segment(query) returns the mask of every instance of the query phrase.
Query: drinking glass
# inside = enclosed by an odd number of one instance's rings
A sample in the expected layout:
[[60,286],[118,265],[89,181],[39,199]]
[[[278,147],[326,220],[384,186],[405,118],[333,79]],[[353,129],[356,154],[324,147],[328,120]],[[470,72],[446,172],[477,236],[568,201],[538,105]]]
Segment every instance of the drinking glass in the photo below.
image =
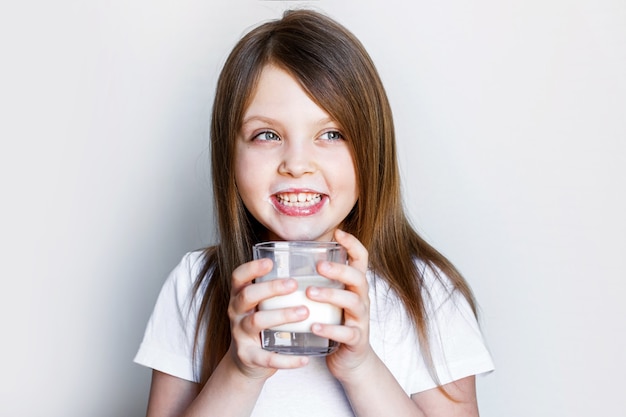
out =
[[270,280],[291,278],[297,280],[298,288],[293,293],[268,299],[259,304],[259,310],[277,309],[303,305],[309,309],[309,318],[299,322],[283,324],[262,331],[262,347],[267,350],[286,354],[309,355],[326,355],[336,350],[338,343],[330,339],[319,337],[310,332],[312,323],[341,324],[343,313],[342,309],[330,304],[313,301],[306,296],[306,288],[310,286],[338,288],[344,288],[343,283],[320,276],[315,267],[320,261],[347,263],[347,254],[344,247],[335,242],[289,241],[260,243],[253,246],[254,259],[267,258],[273,260],[273,268],[269,273],[254,280],[259,283]]

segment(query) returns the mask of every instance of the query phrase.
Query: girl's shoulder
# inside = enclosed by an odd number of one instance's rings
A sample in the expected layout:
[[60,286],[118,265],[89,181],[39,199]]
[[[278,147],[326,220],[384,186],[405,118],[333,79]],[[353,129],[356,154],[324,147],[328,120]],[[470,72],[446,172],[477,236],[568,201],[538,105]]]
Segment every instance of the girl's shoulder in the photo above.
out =
[[[448,293],[454,291],[454,285],[448,276],[440,269],[435,265],[417,257],[412,259],[419,277],[420,285],[423,291],[430,292],[434,290]],[[370,285],[374,285],[380,288],[389,288],[389,285],[386,280],[375,271],[368,270],[368,280]]]
[[[414,258],[413,260],[418,276],[420,292],[423,300],[427,308],[434,309],[449,300],[458,296],[455,286],[449,277],[435,265],[419,258]],[[400,301],[401,298],[384,278],[375,271],[368,270],[367,276],[371,294],[370,297],[374,297],[379,299],[383,298],[387,303],[391,301],[392,303],[402,305]]]
[[455,288],[451,279],[438,267],[432,263],[416,258],[414,262],[421,277],[423,290],[430,292],[434,291],[447,293],[448,294],[453,293]]
[[206,258],[206,250],[196,250],[185,253],[169,274],[163,287],[163,291],[173,291],[178,297],[187,296],[192,293],[199,277],[205,268]]
[[185,253],[176,268],[179,268],[193,276],[197,276],[203,268],[206,261],[206,249],[200,249]]

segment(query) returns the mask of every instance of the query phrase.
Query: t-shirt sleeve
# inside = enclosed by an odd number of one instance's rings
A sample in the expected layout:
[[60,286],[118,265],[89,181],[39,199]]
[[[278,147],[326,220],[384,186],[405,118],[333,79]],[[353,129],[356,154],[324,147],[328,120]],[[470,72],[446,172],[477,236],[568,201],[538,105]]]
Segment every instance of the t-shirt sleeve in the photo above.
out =
[[370,274],[370,292],[371,306],[370,341],[374,349],[408,395],[435,388],[438,380],[441,385],[469,376],[488,373],[494,368],[491,356],[484,340],[477,321],[468,302],[458,291],[452,291],[448,278],[443,274],[439,280],[430,268],[419,262],[418,267],[422,268],[424,279],[423,295],[428,318],[429,342],[436,378],[429,372],[424,355],[420,348],[416,329],[399,298],[382,279]]
[[[465,297],[458,291],[453,291],[447,277],[436,278],[432,270],[426,269],[426,275],[428,286],[428,292],[424,295],[427,309],[430,317],[429,325],[431,353],[439,382],[445,384],[472,375],[481,375],[493,371],[494,367],[493,360],[487,347],[476,317]],[[433,388],[437,385],[432,380],[431,386],[426,385],[417,388],[421,390]]]
[[143,339],[134,359],[135,363],[190,381],[198,382],[198,373],[193,361],[193,350],[197,312],[197,302],[193,295],[193,285],[201,267],[201,252],[193,252],[185,255],[181,261],[171,272],[163,285],[150,318],[146,327]]

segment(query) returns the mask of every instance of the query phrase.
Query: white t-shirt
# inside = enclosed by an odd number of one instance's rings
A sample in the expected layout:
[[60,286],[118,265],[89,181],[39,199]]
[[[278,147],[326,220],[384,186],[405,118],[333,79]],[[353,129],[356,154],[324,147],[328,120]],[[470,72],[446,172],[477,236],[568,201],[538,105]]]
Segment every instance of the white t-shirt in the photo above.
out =
[[[185,255],[169,276],[164,284],[145,332],[144,337],[134,362],[191,381],[198,382],[199,366],[194,367],[192,360],[194,332],[200,297],[196,297],[192,305],[193,285],[202,265],[201,252],[192,252]],[[430,292],[430,298],[425,297],[430,323],[432,354],[439,380],[443,384],[468,376],[483,374],[493,370],[493,363],[469,304],[458,292],[451,293],[447,280],[442,284],[423,263],[418,263],[424,271],[426,289]],[[437,387],[429,374],[419,349],[416,332],[399,299],[382,279],[377,279],[373,273],[368,273],[370,304],[370,342],[374,350],[385,364],[408,395]],[[280,370],[266,381],[252,416],[257,417],[308,415],[302,410],[311,410],[310,416],[354,416],[340,383],[328,371],[324,357],[312,357],[308,366],[292,370]],[[204,343],[212,343],[209,336]]]

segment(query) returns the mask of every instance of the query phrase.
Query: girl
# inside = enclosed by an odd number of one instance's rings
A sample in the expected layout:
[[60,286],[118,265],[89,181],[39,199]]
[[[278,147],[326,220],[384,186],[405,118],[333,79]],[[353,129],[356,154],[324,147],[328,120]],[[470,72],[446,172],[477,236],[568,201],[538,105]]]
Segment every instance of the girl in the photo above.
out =
[[[218,245],[186,255],[164,284],[135,361],[154,369],[147,416],[478,416],[474,375],[493,370],[492,362],[477,326],[474,301],[469,287],[450,262],[418,236],[403,213],[391,111],[381,81],[370,58],[358,40],[338,23],[314,11],[287,11],[282,19],[259,26],[241,39],[227,59],[218,82],[213,111],[211,131],[213,185],[220,241]],[[345,289],[308,288],[307,295],[312,300],[333,304],[344,309],[343,325],[312,325],[313,333],[342,343],[337,351],[323,358],[277,354],[261,349],[259,334],[265,328],[306,319],[308,312],[303,306],[262,312],[255,309],[262,300],[297,290],[293,279],[253,283],[272,268],[267,260],[251,261],[253,244],[268,240],[335,240],[348,250],[349,264],[319,264],[319,274],[345,283]]]

